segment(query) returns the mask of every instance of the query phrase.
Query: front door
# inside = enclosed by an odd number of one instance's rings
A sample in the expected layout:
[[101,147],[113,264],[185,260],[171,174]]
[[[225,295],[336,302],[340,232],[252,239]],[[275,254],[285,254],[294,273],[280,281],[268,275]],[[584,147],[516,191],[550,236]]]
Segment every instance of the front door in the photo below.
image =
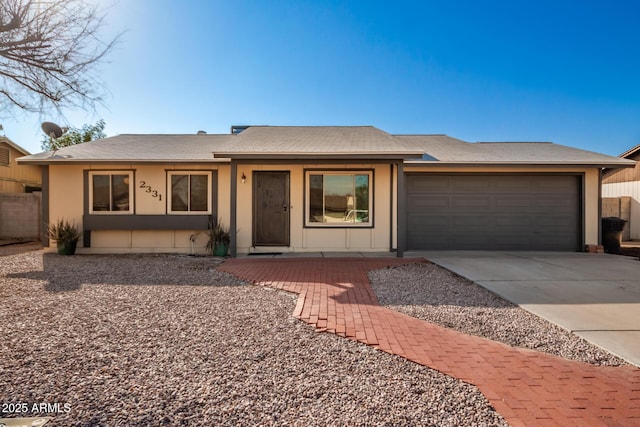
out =
[[253,172],[253,246],[289,246],[290,226],[289,186],[290,176],[288,171],[266,172]]

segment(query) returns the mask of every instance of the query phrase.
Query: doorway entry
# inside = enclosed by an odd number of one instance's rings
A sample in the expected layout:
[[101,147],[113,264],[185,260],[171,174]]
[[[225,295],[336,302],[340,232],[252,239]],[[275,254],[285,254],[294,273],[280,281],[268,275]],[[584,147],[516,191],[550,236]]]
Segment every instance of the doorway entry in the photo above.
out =
[[253,171],[253,246],[290,246],[290,175],[289,171]]

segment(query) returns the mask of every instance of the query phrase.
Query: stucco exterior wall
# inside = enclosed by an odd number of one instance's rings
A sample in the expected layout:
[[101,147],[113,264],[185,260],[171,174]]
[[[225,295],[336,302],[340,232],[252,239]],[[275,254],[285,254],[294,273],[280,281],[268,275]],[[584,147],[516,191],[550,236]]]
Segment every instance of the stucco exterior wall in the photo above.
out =
[[[390,250],[391,226],[391,201],[390,188],[391,172],[389,164],[301,164],[297,165],[279,164],[262,165],[256,164],[240,164],[237,168],[237,252],[241,254],[272,249],[253,246],[253,189],[253,171],[286,171],[290,173],[290,246],[274,248],[281,252],[358,251],[367,252],[381,252]],[[305,227],[304,214],[305,192],[305,170],[347,171],[352,170],[373,170],[373,227],[342,227],[338,228],[320,227]],[[245,183],[240,182],[243,174],[246,178]]]
[[[49,218],[52,223],[61,217],[82,226],[85,203],[84,175],[85,171],[133,171],[133,192],[134,214],[139,215],[167,215],[167,171],[175,170],[185,171],[218,170],[217,215],[229,218],[229,165],[195,164],[161,164],[101,165],[51,165],[49,169],[50,193]],[[204,254],[208,237],[204,230],[93,230],[91,234],[91,248],[82,247],[82,238],[79,244],[78,253],[126,253],[149,252],[190,253]]]
[[585,171],[584,184],[584,207],[585,245],[597,245],[600,241],[600,175],[598,169],[590,169]]
[[51,223],[55,223],[58,219],[64,219],[78,225],[82,225],[83,205],[83,171],[84,167],[79,165],[71,165],[67,166],[51,165],[49,168],[49,219]]
[[[397,247],[398,235],[396,224],[398,215],[397,174],[398,168],[387,163],[335,164],[256,164],[238,163],[237,168],[236,244],[238,255],[270,248],[253,247],[253,171],[287,171],[290,175],[290,246],[277,248],[281,252],[355,251],[368,252],[385,252]],[[231,166],[227,164],[143,164],[121,165],[54,165],[49,166],[49,219],[52,223],[61,217],[82,226],[85,204],[84,171],[106,170],[133,171],[134,213],[138,215],[167,215],[167,171],[176,170],[190,171],[217,170],[217,217],[228,227],[231,222]],[[305,227],[305,170],[368,170],[373,171],[372,191],[373,199],[373,227]],[[207,239],[206,230],[96,230],[91,232],[91,248],[83,248],[80,241],[79,253],[130,253],[141,252],[204,253]],[[583,192],[584,244],[599,244],[599,172],[597,168],[527,167],[432,167],[405,165],[404,172],[467,173],[570,173],[582,176]],[[149,187],[157,193],[156,197],[147,191]],[[244,174],[245,182],[240,181]]]

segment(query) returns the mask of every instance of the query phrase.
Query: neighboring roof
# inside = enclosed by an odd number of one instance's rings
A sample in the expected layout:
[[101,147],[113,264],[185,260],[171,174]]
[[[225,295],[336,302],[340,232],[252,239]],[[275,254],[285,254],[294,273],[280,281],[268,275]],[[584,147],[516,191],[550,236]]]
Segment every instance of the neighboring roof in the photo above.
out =
[[179,163],[228,162],[232,159],[269,160],[313,160],[328,159],[353,160],[396,159],[412,165],[507,165],[575,165],[619,168],[635,166],[633,161],[550,143],[470,143],[444,135],[393,135],[371,126],[251,126],[236,134],[212,135],[205,134],[171,135],[121,135],[63,148],[53,152],[41,153],[18,159],[20,163],[42,164],[63,163]]
[[619,155],[618,157],[623,158],[630,158],[632,157],[640,151],[640,144],[632,148]]
[[8,137],[2,136],[0,136],[0,143],[5,143],[21,153],[25,155],[29,155],[32,154],[28,152],[28,151],[17,144],[11,141]]
[[[604,184],[639,181],[640,177],[640,173],[637,168],[631,171],[627,170],[621,170],[617,168],[605,168],[603,172],[603,178],[602,183]],[[634,160],[638,160],[640,156],[640,145],[636,145],[636,146],[619,155],[620,158]]]
[[523,165],[571,165],[607,167],[633,167],[636,162],[628,160],[548,142],[482,142],[470,143],[445,136],[400,135],[395,136],[406,145],[424,150],[426,155],[421,162],[410,160],[405,163],[416,164],[467,165],[471,164],[492,165],[518,164]]

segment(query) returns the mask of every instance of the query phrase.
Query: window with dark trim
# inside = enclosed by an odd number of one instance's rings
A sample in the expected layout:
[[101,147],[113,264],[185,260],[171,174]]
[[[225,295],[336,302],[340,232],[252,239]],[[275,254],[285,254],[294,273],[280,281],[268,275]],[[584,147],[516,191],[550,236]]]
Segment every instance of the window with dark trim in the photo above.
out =
[[305,225],[323,227],[348,226],[372,226],[372,198],[371,194],[373,173],[369,171],[348,172],[336,171],[306,171],[306,212]]
[[188,213],[201,214],[211,214],[211,172],[188,172],[180,171],[178,172],[168,172],[168,182],[169,204],[168,209],[169,213],[177,213],[184,214]]
[[132,189],[133,175],[133,171],[102,171],[98,172],[89,172],[89,203],[90,213],[95,214],[129,214],[133,213]]

